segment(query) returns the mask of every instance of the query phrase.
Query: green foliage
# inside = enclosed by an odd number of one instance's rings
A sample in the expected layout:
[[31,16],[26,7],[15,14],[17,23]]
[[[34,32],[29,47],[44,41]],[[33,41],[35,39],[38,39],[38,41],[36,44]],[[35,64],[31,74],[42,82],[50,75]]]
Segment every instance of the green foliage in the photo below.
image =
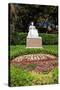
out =
[[40,35],[42,38],[43,44],[49,45],[53,45],[58,44],[58,35],[56,34],[40,34]]
[[[15,30],[17,30],[17,32],[21,31],[19,32],[23,31],[21,32],[27,32],[28,28],[27,26],[29,25],[31,21],[34,21],[35,23],[48,20],[48,21],[53,20],[55,23],[56,25],[58,21],[58,7],[57,6],[53,6],[41,5],[36,5],[22,4],[14,4],[13,3],[9,4],[10,6],[10,25],[11,23],[15,26]],[[13,32],[13,29],[12,30]]]
[[50,84],[54,84],[58,83],[58,76],[57,78],[58,74],[57,71],[58,73],[58,68],[54,68],[53,70],[48,73],[43,74],[45,73],[40,73],[40,74],[32,72],[32,76],[34,76],[34,78],[33,83],[37,85],[41,84],[39,85]]
[[55,84],[56,83],[58,82],[58,78],[57,80],[58,76],[58,68],[56,67],[53,71],[52,69],[52,73]]
[[10,78],[11,78],[10,82],[10,86],[23,86],[32,85],[32,82],[33,78],[30,73],[25,70],[22,69],[17,66],[11,66],[10,69]]
[[43,45],[43,48],[33,48],[29,49],[31,48],[26,48],[26,46],[24,45],[13,45],[15,46],[10,46],[10,59],[12,59],[20,55],[35,54],[42,53],[47,53],[52,54],[57,56],[58,54],[57,45]]
[[47,53],[52,54],[58,56],[58,46],[56,45],[44,45],[44,48]]
[[[58,35],[56,34],[51,34],[41,33],[38,35],[42,37],[42,43],[45,45],[51,45],[58,44]],[[14,41],[10,44],[15,45],[13,44],[17,45],[17,44],[20,45],[26,45],[26,43],[27,33],[16,33],[16,35],[13,35],[15,36],[11,39]],[[13,43],[13,42],[14,42],[15,43]]]
[[[57,73],[56,73],[58,69],[57,68],[52,71],[48,72],[50,73],[47,73],[43,74],[45,73],[40,73],[30,72],[19,67],[20,66],[15,65],[11,65],[10,68],[10,86],[26,86],[30,85],[28,86],[33,85],[40,85],[49,84],[53,84],[58,83],[58,77],[55,77],[59,74]],[[55,82],[55,80],[56,80],[56,81]]]
[[21,43],[17,43],[22,45],[26,44],[26,41],[27,33],[20,33],[18,34],[19,42]]

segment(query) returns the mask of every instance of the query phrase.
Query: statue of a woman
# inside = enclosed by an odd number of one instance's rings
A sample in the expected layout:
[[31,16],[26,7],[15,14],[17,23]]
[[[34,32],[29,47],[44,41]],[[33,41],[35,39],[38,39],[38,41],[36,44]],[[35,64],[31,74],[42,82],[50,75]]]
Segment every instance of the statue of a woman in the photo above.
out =
[[31,38],[38,38],[39,37],[38,32],[38,31],[35,27],[33,22],[32,21],[30,27],[29,25],[29,29],[28,36],[26,37]]

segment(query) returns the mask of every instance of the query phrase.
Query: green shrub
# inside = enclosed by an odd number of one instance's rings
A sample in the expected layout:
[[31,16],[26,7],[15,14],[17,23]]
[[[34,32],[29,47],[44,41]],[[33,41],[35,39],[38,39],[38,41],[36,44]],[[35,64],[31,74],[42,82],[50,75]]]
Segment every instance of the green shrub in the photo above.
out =
[[55,84],[56,83],[57,85],[58,81],[58,76],[57,78],[58,75],[57,70],[59,69],[56,68],[53,70],[47,73],[41,73],[31,72],[21,68],[20,66],[15,65],[11,65],[10,68],[10,86],[24,86],[37,85],[51,84]]
[[[43,37],[42,38],[42,43],[47,45],[50,44],[48,45],[58,44],[58,35],[56,34],[49,34],[43,33],[39,33],[39,36]],[[16,35],[14,35],[14,38],[13,36],[12,40],[11,44],[14,45],[14,44],[17,45],[26,45],[26,43],[27,33],[16,33]]]
[[22,45],[26,44],[26,39],[27,33],[15,33],[15,35],[13,35],[12,39],[10,44],[13,45]]
[[53,70],[52,69],[53,80],[54,78],[54,83],[58,83],[58,68],[57,67]]
[[34,85],[38,85],[41,84],[39,85],[50,84],[57,84],[58,82],[58,68],[57,67],[55,68],[51,71],[48,73],[44,73],[44,72],[39,74],[37,73],[32,72],[32,76],[34,77],[33,81]]
[[30,73],[25,70],[21,69],[19,66],[15,65],[16,66],[11,65],[10,68],[10,86],[23,86],[32,85],[32,82],[33,78]]
[[42,37],[42,40],[43,44],[50,45],[58,44],[58,35],[56,34],[47,34],[43,33],[38,35]]

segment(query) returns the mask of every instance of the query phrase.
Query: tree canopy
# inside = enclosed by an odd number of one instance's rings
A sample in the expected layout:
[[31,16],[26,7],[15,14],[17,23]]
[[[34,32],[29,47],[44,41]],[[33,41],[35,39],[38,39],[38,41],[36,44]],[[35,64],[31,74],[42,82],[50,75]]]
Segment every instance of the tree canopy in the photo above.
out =
[[36,5],[32,4],[34,5],[24,4],[15,4],[11,3],[10,5],[9,3],[9,9],[10,15],[9,16],[10,26],[10,30],[12,26],[12,31],[14,31],[14,30],[18,32],[27,32],[28,31],[28,27],[31,21],[33,21],[38,28],[40,27],[37,25],[37,23],[44,22],[48,21],[49,22],[53,23],[54,25],[58,25],[58,6],[54,6],[44,5]]

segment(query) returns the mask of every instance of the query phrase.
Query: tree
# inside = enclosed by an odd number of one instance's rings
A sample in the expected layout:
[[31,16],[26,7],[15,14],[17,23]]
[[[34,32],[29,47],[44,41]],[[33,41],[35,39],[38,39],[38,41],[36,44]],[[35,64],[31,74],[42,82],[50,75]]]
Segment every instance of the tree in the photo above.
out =
[[10,24],[13,24],[14,27],[16,32],[27,32],[28,31],[28,27],[31,21],[34,21],[35,23],[35,24],[39,22],[43,22],[47,21],[51,22],[52,19],[52,23],[57,24],[58,24],[58,7],[57,6],[53,6],[41,5],[36,5],[22,4],[10,4]]

